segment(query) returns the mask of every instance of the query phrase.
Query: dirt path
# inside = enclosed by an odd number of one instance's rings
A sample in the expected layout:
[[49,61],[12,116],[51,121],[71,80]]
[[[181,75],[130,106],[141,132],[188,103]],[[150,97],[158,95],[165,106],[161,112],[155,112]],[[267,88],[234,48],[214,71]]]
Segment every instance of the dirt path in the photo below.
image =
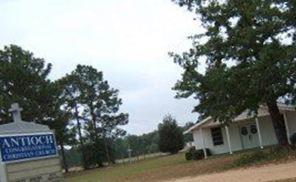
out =
[[184,178],[173,180],[170,181],[173,182],[200,182],[198,181],[205,182],[214,182],[212,181],[219,182],[257,182],[270,181],[286,179],[291,178],[295,178],[296,176],[296,162],[289,162],[291,163],[280,164],[274,165],[276,164],[271,164],[259,167],[253,167],[245,169],[231,170],[224,172],[205,175],[200,175],[202,176]]

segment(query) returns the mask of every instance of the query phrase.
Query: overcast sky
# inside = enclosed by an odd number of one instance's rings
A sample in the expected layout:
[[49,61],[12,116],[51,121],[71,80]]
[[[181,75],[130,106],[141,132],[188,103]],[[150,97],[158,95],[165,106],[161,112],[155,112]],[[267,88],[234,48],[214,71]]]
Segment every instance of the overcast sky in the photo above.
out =
[[93,66],[104,73],[105,78],[110,82],[111,86],[120,90],[120,96],[123,100],[122,111],[130,113],[130,122],[125,128],[129,133],[136,134],[146,133],[156,129],[158,124],[167,113],[171,113],[181,125],[189,121],[196,121],[198,115],[190,113],[197,101],[190,99],[178,100],[174,98],[175,92],[171,90],[176,80],[180,78],[181,70],[167,54],[171,51],[181,52],[189,48],[191,42],[187,40],[187,36],[200,32],[201,28],[190,13],[168,0],[73,0],[69,1],[53,0],[0,0],[0,45],[2,50],[4,45],[15,44],[33,52],[37,57],[41,57],[54,65],[50,76],[53,80],[59,78],[72,71],[77,64],[85,64]]

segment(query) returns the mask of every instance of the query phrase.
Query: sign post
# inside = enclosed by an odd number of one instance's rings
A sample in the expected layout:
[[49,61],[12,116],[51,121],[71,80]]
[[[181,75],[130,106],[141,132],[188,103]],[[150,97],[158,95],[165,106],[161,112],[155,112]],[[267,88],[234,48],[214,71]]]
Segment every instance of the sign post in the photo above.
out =
[[17,104],[13,104],[10,110],[12,112],[13,122],[8,124],[0,125],[0,182],[24,181],[62,181],[62,175],[60,162],[54,132],[50,130],[47,126],[38,124],[31,122],[26,122],[22,121],[20,113],[22,109]]

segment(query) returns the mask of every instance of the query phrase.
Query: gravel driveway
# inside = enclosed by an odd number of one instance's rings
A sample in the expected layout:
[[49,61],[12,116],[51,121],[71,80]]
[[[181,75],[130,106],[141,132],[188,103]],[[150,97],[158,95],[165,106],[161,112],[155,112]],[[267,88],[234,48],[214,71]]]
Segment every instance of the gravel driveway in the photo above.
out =
[[296,177],[296,162],[287,162],[289,163],[279,164],[269,164],[264,166],[256,167],[252,167],[244,169],[231,170],[224,172],[205,175],[201,175],[196,177],[190,177],[173,180],[169,181],[172,182],[200,182],[198,181],[205,182],[255,182],[272,181],[285,179],[294,178]]

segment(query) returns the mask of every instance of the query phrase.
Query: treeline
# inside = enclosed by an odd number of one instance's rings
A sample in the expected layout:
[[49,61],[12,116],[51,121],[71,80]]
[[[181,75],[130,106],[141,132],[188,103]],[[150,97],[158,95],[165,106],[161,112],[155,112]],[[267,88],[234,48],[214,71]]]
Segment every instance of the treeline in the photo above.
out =
[[[186,143],[193,141],[193,136],[189,133],[183,136],[183,132],[195,124],[191,122],[186,123],[185,126],[181,127],[177,125],[177,121],[171,116],[169,115],[164,117],[163,121],[159,125],[158,129],[152,132],[140,135],[127,135],[123,137],[119,137],[112,141],[112,146],[110,153],[114,159],[126,159],[130,157],[134,157],[145,158],[145,156],[149,156],[150,154],[154,154],[162,152],[165,153],[175,153],[182,149]],[[81,155],[78,149],[74,147],[66,151],[66,156],[69,166],[73,167],[76,166],[81,166],[82,164],[80,159]],[[129,161],[128,159],[124,161]]]
[[182,132],[194,123],[188,124],[183,128],[179,127],[175,119],[170,116],[166,116],[156,131],[138,136],[134,135],[126,135],[126,131],[119,127],[128,124],[128,114],[119,112],[122,101],[119,97],[119,91],[113,88],[109,85],[108,81],[104,79],[102,72],[88,65],[77,65],[75,69],[63,77],[56,80],[50,80],[48,77],[52,69],[52,65],[47,63],[41,58],[36,58],[32,52],[27,51],[16,45],[5,46],[0,52],[0,124],[4,124],[12,121],[9,111],[11,104],[17,102],[23,107],[22,118],[25,121],[30,121],[46,125],[55,131],[57,142],[59,146],[64,168],[67,173],[69,166],[81,165],[85,169],[96,167],[101,167],[115,163],[115,160],[125,158],[130,156],[136,156],[160,152],[167,152],[174,153],[183,148],[184,142],[191,141],[190,136],[183,136]]
[[157,130],[152,132],[138,136],[136,135],[128,135],[125,137],[116,139],[114,143],[115,143],[115,149],[116,157],[120,159],[126,158],[130,156],[128,150],[132,151],[131,152],[131,157],[160,152],[159,151],[158,143],[159,141],[159,134]]
[[[147,155],[161,152],[166,153],[175,153],[182,149],[186,143],[193,141],[193,137],[191,133],[183,135],[183,132],[190,128],[195,123],[191,122],[186,123],[185,126],[178,126],[176,120],[170,115],[168,115],[163,118],[163,121],[159,125],[157,130],[147,133],[140,135],[131,135],[129,134],[123,137],[119,137],[112,142],[113,147],[112,154],[115,159],[124,159],[130,157],[134,157],[143,156]],[[128,155],[130,151],[130,156]]]
[[[164,143],[174,147],[178,139],[183,141],[179,141],[179,143],[182,147],[181,150],[185,144],[193,141],[193,137],[191,133],[184,135],[182,133],[195,124],[191,122],[186,123],[185,126],[181,127],[177,125],[177,121],[170,115],[164,117],[163,121],[159,124],[158,129],[152,132],[141,135],[128,135],[124,137],[116,139],[114,143],[115,145],[115,155],[117,159],[120,159],[129,157],[128,151],[130,148],[132,157],[137,156],[160,152],[171,152],[166,150],[167,147],[162,147]],[[164,128],[168,128],[168,132],[164,131]],[[180,136],[174,137],[175,134]],[[179,151],[180,148],[176,147]],[[167,138],[173,139],[171,140]]]
[[14,45],[6,46],[0,51],[0,124],[11,122],[9,110],[11,104],[17,102],[23,107],[22,118],[25,121],[30,121],[47,125],[54,130],[61,153],[65,170],[68,170],[67,161],[65,155],[65,146],[70,146],[81,154],[81,162],[84,168],[103,166],[106,163],[111,163],[115,161],[114,148],[114,142],[117,137],[123,136],[127,133],[119,127],[128,123],[128,114],[119,112],[122,101],[119,97],[119,91],[113,88],[109,85],[108,81],[103,78],[103,73],[88,65],[77,65],[76,69],[59,79],[53,81],[48,78],[53,66],[49,63],[45,63],[44,59],[35,57],[31,52],[24,50],[21,47]]
[[[123,137],[119,137],[115,139],[111,142],[110,143],[112,147],[109,150],[109,154],[112,158],[112,162],[116,162],[114,161],[120,159],[125,159],[129,157],[133,157],[156,153],[160,152],[158,147],[159,137],[158,130],[142,135],[127,135]],[[80,147],[78,146],[74,146],[64,151],[66,152],[65,153],[65,157],[69,168],[72,167],[82,166],[83,164],[81,158],[82,160],[82,155],[80,151]],[[130,156],[129,155],[129,149],[130,151]]]

